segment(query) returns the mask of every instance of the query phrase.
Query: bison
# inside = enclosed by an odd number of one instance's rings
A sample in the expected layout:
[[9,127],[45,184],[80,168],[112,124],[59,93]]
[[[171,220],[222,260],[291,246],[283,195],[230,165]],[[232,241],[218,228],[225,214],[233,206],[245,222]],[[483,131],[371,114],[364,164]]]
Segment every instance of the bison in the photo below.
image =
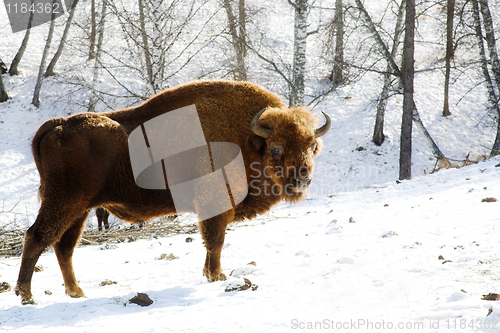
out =
[[109,229],[109,215],[110,215],[109,211],[101,207],[97,208],[95,213],[98,221],[98,230],[102,232],[103,228],[102,224],[104,224],[104,229],[107,230]]
[[133,222],[177,213],[168,183],[166,189],[146,189],[137,185],[133,173],[128,143],[129,134],[149,120],[165,113],[194,104],[207,142],[235,143],[241,150],[248,186],[248,193],[241,202],[223,213],[199,222],[199,228],[207,251],[203,272],[209,281],[226,280],[219,262],[227,225],[232,222],[252,218],[267,211],[281,200],[296,202],[303,198],[312,179],[313,159],[319,152],[321,144],[320,137],[330,130],[331,120],[325,112],[326,123],[319,128],[315,116],[305,107],[288,108],[276,95],[257,85],[247,82],[213,81],[198,81],[165,90],[137,107],[103,113],[81,113],[69,117],[48,120],[39,128],[32,141],[32,152],[40,177],[40,189],[41,206],[35,222],[26,232],[21,264],[15,293],[21,296],[23,304],[33,304],[31,281],[35,264],[44,249],[52,245],[61,269],[67,294],[72,297],[83,297],[84,293],[78,284],[73,270],[72,254],[81,235],[90,209],[103,207],[122,220]]

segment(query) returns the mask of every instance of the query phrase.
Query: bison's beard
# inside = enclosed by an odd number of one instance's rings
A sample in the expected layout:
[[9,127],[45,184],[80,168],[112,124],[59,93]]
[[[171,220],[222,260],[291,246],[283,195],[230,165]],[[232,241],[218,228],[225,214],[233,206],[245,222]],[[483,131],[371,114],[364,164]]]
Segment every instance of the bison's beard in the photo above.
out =
[[286,202],[293,203],[299,202],[300,201],[304,199],[307,195],[307,188],[299,189],[289,183],[285,187],[284,185],[284,190],[282,194],[283,198]]
[[307,196],[306,191],[301,191],[303,192],[299,192],[289,195],[285,195],[284,198],[285,201],[291,203],[296,203],[302,200]]

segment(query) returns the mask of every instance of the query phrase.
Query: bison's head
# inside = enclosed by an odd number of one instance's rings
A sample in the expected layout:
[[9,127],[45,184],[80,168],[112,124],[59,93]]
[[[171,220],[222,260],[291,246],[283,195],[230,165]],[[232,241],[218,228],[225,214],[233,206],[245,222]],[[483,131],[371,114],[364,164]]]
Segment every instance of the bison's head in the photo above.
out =
[[323,112],[326,121],[324,125],[317,129],[317,119],[307,108],[301,107],[286,109],[268,107],[262,110],[254,116],[251,122],[251,130],[256,135],[252,139],[254,147],[258,149],[259,153],[262,157],[264,165],[260,168],[263,172],[263,176],[271,180],[267,185],[272,187],[264,190],[269,193],[278,194],[287,201],[297,201],[303,197],[312,180],[312,173],[314,165],[314,158],[319,152],[321,145],[320,137],[328,132],[331,125],[331,121],[328,115]]

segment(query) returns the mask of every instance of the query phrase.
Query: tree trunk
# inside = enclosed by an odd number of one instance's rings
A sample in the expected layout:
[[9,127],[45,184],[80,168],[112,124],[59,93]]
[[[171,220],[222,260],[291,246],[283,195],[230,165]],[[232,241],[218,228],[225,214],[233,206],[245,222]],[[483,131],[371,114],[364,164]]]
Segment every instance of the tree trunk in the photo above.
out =
[[295,8],[294,31],[294,51],[292,73],[292,85],[290,89],[289,105],[291,107],[304,104],[305,90],[306,51],[308,33],[307,30],[308,26],[307,22],[308,16],[308,0],[297,0],[293,2],[289,0],[289,3]]
[[95,112],[95,107],[97,100],[96,88],[99,74],[99,70],[101,66],[100,63],[100,57],[104,35],[104,30],[106,13],[107,5],[107,0],[103,0],[102,4],[100,24],[99,25],[98,39],[95,52],[95,57],[93,77],[91,91],[91,96],[89,100],[88,112]]
[[[247,77],[244,59],[245,53],[243,46],[243,40],[239,37],[244,36],[243,26],[242,28],[241,23],[241,16],[237,22],[237,20],[233,12],[230,0],[224,0],[223,2],[226,12],[228,20],[228,25],[232,40],[233,47],[235,51],[236,55],[236,59],[237,63],[234,75],[235,80],[239,81],[248,79]],[[240,15],[245,12],[244,7],[244,0],[239,0],[239,11]],[[239,28],[237,27],[239,24]]]
[[336,0],[334,22],[335,22],[336,38],[334,64],[332,80],[335,85],[338,85],[344,82],[343,74],[344,64],[344,47],[343,43],[344,31],[344,24],[343,5],[342,0]]
[[415,0],[407,0],[406,7],[405,32],[403,59],[404,64],[403,75],[404,94],[402,123],[401,130],[400,155],[400,163],[399,178],[400,180],[411,179],[411,165],[412,143],[412,123],[414,104],[413,98],[414,86],[414,39],[415,17]]
[[[43,79],[43,75],[45,70],[45,65],[48,55],[50,48],[52,38],[54,29],[54,23],[56,15],[55,11],[53,11],[52,15],[45,47],[42,55],[42,59],[40,64],[38,76],[34,91],[32,102],[33,105],[38,108],[40,104],[39,97]],[[57,0],[53,0],[52,5],[53,8]]]
[[488,66],[482,32],[481,23],[479,12],[478,0],[472,0],[472,4],[473,12],[475,33],[477,38],[477,43],[479,51],[481,68],[484,76],[488,92],[488,100],[490,104],[490,108],[495,110],[497,114],[497,132],[495,140],[490,155],[492,157],[500,154],[500,108],[498,104],[498,96],[494,88],[493,82],[489,73]]
[[95,47],[97,22],[96,21],[96,0],[91,0],[91,31],[90,36],[89,55],[88,60],[94,59],[95,55]]
[[483,17],[483,21],[485,30],[485,38],[487,43],[490,56],[491,67],[493,72],[496,83],[497,89],[500,89],[500,63],[497,51],[496,45],[496,41],[494,33],[494,29],[493,20],[489,8],[487,0],[479,0],[481,12]]
[[45,71],[44,77],[54,76],[55,75],[54,68],[62,53],[67,37],[76,9],[76,5],[77,5],[79,0],[75,0],[73,4],[73,8],[70,13],[66,23],[66,25],[57,50],[47,68],[46,73]]
[[139,15],[140,25],[141,30],[142,44],[146,66],[148,86],[149,86],[152,94],[156,94],[156,92],[153,75],[153,68],[151,58],[151,52],[149,46],[148,40],[148,36],[145,25],[144,4],[144,0],[138,0],[139,11]]
[[[247,54],[246,29],[246,24],[247,16],[246,11],[245,0],[239,0],[238,6],[239,12],[239,16],[238,20],[239,24],[239,35],[240,49],[244,58],[245,58]],[[245,81],[246,79],[246,71],[245,73]]]
[[1,73],[0,74],[0,103],[3,102],[7,101],[9,97],[5,88],[3,81],[3,77]]
[[[389,52],[386,45],[382,40],[378,32],[369,15],[363,6],[360,0],[356,0],[356,4],[365,17],[369,29],[372,33],[376,41],[379,45],[381,47],[382,53],[390,65],[392,70],[394,71],[393,75],[398,76],[403,84],[402,73]],[[415,103],[413,103],[413,120],[424,137],[426,143],[436,157],[440,160],[446,165],[449,165],[449,163],[432,138],[422,122],[417,109]],[[404,58],[403,61],[404,64]]]
[[27,29],[20,48],[17,53],[12,62],[9,71],[9,75],[14,76],[14,75],[18,75],[18,67],[20,62],[27,47],[28,42],[32,25],[34,15],[34,11],[31,11],[29,19]]
[[447,33],[446,56],[446,67],[445,74],[444,93],[444,97],[443,116],[448,116],[452,114],[449,110],[449,85],[451,66],[451,60],[454,55],[453,40],[453,22],[454,16],[455,0],[447,0]]
[[390,65],[390,66],[393,71],[395,76],[401,77],[402,75],[400,70],[394,60],[391,56],[387,47],[380,36],[371,18],[366,10],[360,0],[355,0],[357,6],[365,18],[368,28],[373,35],[377,43],[380,47],[383,55]]
[[[389,94],[389,89],[391,85],[391,67],[388,62],[386,72],[384,75],[384,83],[379,102],[377,109],[376,120],[374,130],[373,138],[372,140],[376,145],[381,146],[385,139],[385,136],[383,132],[385,113],[385,111]],[[400,5],[398,9],[398,14],[395,28],[394,35],[393,43],[391,53],[391,58],[395,60],[400,41],[400,36],[403,30],[402,28],[403,22],[403,15],[406,2],[405,0],[402,0]]]

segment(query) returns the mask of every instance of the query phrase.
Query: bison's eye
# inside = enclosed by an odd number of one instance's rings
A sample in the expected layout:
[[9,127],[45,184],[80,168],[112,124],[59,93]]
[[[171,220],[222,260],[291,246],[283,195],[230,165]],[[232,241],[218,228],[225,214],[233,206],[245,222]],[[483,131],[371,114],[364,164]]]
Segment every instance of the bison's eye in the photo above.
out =
[[269,146],[270,152],[273,158],[275,158],[275,159],[279,157],[283,154],[284,150],[284,145],[278,142],[271,142]]
[[272,156],[275,157],[279,157],[282,153],[279,149],[275,148],[272,148],[271,151]]

